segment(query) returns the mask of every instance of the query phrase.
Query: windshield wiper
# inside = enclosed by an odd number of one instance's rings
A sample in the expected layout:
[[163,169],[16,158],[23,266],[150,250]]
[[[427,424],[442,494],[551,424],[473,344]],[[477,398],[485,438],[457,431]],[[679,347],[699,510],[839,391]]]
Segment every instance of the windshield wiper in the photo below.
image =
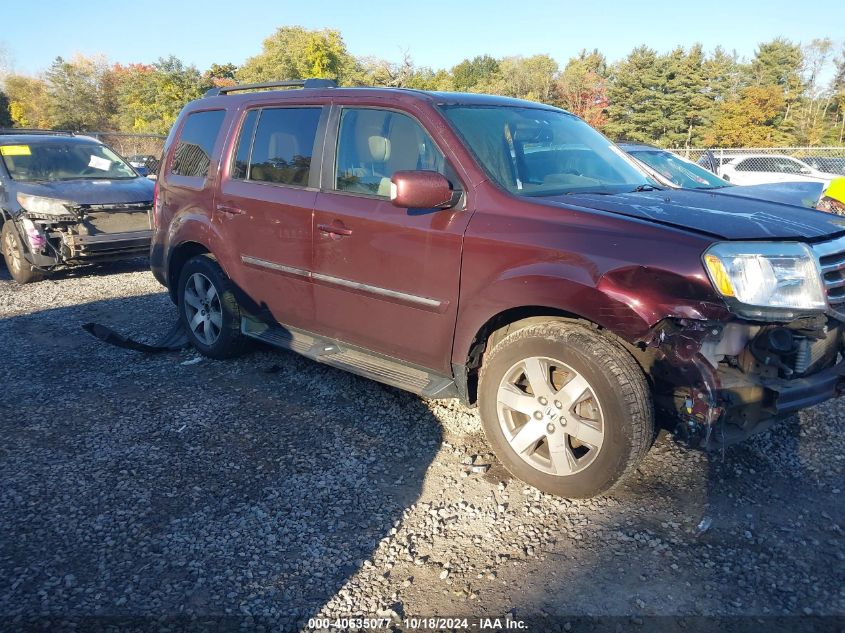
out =
[[639,192],[644,192],[662,190],[662,188],[656,187],[650,184],[645,183],[640,185],[639,185],[634,189],[630,191],[630,193]]

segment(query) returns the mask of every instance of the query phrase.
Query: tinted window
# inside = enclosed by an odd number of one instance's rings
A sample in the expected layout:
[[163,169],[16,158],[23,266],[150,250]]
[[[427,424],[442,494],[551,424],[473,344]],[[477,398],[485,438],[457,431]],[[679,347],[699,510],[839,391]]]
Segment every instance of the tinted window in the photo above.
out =
[[445,159],[423,128],[411,117],[392,111],[364,109],[344,109],[341,119],[336,165],[336,190],[347,191],[389,197],[390,189],[390,178],[396,170],[427,170],[440,172],[447,176]]
[[258,110],[250,110],[245,118],[239,134],[239,138],[231,173],[231,177],[237,179],[244,179],[247,175],[250,148],[253,137],[256,121],[258,117]]
[[262,110],[259,119],[252,148],[249,171],[249,179],[257,181],[299,186],[308,186],[310,166],[318,123],[321,115],[321,108],[273,108]]
[[212,150],[225,114],[222,110],[191,113],[183,125],[180,138],[175,152],[171,170],[172,174],[204,178],[207,174],[211,159]]

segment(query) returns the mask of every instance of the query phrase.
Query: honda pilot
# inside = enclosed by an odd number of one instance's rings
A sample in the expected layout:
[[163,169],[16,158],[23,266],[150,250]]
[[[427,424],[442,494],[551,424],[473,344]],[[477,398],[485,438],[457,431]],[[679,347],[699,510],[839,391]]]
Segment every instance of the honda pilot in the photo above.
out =
[[624,152],[576,116],[547,105],[503,97],[403,89],[339,88],[325,79],[217,89],[184,107],[168,138],[157,185],[151,263],[156,278],[167,287],[194,347],[209,357],[223,359],[243,353],[254,339],[428,398],[457,398],[479,410],[484,431],[496,454],[513,475],[543,490],[569,498],[602,494],[633,471],[663,426],[689,443],[711,447],[737,441],[798,410],[840,395],[845,369],[840,357],[845,313],[845,218],[788,204],[659,186]]

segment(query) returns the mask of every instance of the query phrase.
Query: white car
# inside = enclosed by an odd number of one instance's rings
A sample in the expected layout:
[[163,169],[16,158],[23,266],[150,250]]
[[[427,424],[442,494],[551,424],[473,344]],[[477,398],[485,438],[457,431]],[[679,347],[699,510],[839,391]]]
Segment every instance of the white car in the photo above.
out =
[[718,175],[733,184],[740,185],[750,185],[787,182],[822,182],[826,188],[832,180],[841,176],[834,174],[820,171],[793,157],[782,155],[754,154],[744,154],[735,156],[721,165],[718,170]]

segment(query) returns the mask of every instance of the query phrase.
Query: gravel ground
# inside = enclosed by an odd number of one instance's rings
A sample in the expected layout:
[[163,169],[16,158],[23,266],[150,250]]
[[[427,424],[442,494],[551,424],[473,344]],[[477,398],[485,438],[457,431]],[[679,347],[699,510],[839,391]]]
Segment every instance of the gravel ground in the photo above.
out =
[[0,630],[23,625],[28,617],[238,616],[239,627],[262,623],[274,630],[295,629],[313,616],[429,616],[550,617],[546,624],[557,630],[582,630],[586,617],[612,615],[636,626],[652,616],[845,616],[845,491],[845,408],[837,402],[816,407],[717,457],[684,450],[663,435],[633,478],[609,496],[584,502],[553,498],[510,478],[488,451],[474,413],[451,401],[429,401],[281,352],[261,350],[235,361],[214,362],[192,351],[148,356],[103,345],[84,332],[79,324],[94,320],[145,341],[156,340],[175,319],[175,308],[140,261],[19,286],[0,268],[0,387],[0,432]]

